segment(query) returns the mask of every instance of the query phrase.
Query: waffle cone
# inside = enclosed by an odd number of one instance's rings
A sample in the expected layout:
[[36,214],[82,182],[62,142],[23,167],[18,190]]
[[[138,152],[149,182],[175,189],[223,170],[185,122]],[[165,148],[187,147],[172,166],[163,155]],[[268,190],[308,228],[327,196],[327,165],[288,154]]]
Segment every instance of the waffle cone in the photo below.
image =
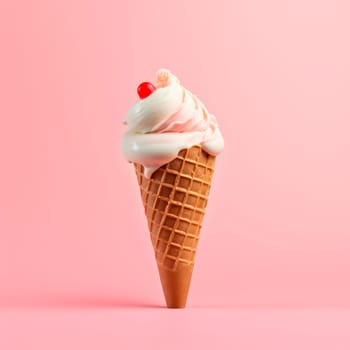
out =
[[169,308],[180,308],[185,307],[193,270],[200,231],[207,203],[215,162],[215,156],[210,155],[199,146],[193,146],[192,148],[181,150],[175,159],[156,170],[149,179],[145,177],[143,166],[139,164],[134,164],[153,246],[166,303]]

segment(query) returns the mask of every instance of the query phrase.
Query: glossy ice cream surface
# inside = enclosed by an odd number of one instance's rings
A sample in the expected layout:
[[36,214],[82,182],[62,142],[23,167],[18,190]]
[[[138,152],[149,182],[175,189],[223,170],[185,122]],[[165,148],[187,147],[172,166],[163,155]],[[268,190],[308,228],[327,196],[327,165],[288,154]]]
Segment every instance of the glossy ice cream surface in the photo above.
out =
[[150,95],[136,102],[129,110],[124,121],[129,127],[122,140],[122,150],[125,157],[128,161],[144,165],[145,176],[149,178],[156,169],[176,158],[179,151],[186,148],[190,148],[195,145],[201,145],[205,151],[212,155],[217,155],[223,150],[224,144],[215,116],[209,113],[201,101],[194,95],[183,87],[175,76],[169,70],[161,69],[156,73],[155,89]]

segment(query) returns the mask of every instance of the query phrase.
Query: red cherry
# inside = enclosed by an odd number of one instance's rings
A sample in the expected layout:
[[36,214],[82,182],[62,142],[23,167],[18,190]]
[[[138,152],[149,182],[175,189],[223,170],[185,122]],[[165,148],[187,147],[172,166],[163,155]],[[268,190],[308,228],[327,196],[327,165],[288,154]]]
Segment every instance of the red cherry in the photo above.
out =
[[140,84],[137,89],[137,92],[140,98],[143,99],[147,97],[152,94],[152,92],[156,90],[156,88],[152,83],[148,82],[144,82]]

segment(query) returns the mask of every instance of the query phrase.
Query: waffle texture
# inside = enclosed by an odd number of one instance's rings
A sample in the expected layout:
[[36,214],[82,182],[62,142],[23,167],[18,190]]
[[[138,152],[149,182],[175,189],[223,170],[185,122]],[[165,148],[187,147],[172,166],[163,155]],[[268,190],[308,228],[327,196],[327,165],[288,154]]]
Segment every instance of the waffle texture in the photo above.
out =
[[193,146],[192,148],[181,150],[175,159],[156,170],[149,179],[144,176],[143,166],[139,164],[134,164],[150,233],[164,293],[168,307],[184,307],[186,303],[201,227],[208,199],[215,163],[215,156],[210,155],[199,146]]

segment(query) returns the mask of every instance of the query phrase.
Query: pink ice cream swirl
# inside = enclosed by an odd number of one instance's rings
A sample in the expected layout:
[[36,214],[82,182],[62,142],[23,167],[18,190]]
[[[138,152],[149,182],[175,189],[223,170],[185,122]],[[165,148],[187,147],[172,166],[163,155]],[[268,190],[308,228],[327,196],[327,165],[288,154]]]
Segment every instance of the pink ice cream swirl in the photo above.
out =
[[197,144],[202,146],[209,154],[216,155],[223,150],[224,142],[215,117],[209,113],[200,100],[188,90],[181,86],[177,78],[166,69],[162,69],[157,72],[155,84],[156,90],[148,97],[139,101],[132,106],[124,120],[128,126],[128,130],[123,137],[122,146],[123,153],[127,160],[145,165],[145,176],[150,177],[155,170],[174,159],[181,149],[189,148]]

